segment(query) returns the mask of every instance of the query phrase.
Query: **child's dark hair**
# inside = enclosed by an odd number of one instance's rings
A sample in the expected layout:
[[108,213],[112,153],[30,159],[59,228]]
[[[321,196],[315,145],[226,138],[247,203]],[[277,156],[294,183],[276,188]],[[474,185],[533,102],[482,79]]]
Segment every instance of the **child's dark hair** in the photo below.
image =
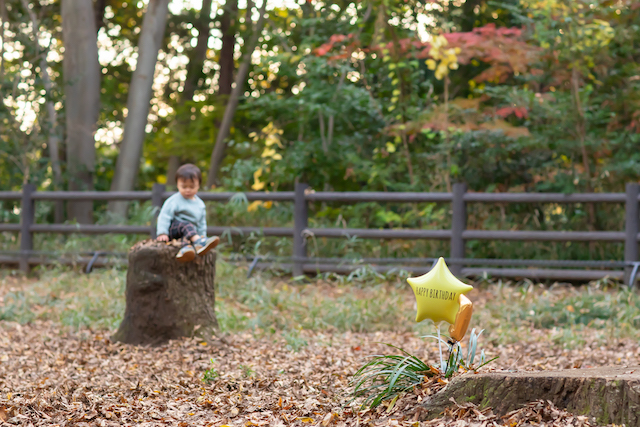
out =
[[199,168],[193,164],[184,164],[177,169],[175,177],[177,183],[178,179],[198,181],[198,184],[201,184],[202,178],[201,172]]

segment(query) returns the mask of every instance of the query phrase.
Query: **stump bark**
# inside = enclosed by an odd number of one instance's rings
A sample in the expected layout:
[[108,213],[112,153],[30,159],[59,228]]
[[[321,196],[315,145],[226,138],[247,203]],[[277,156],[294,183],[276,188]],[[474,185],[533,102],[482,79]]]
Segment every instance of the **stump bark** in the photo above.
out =
[[433,419],[443,412],[445,408],[452,405],[451,398],[460,403],[471,402],[482,407],[492,407],[495,414],[500,416],[519,408],[529,402],[541,399],[548,400],[558,407],[578,415],[586,415],[595,418],[601,424],[625,424],[629,427],[640,427],[640,367],[607,367],[609,368],[576,369],[553,371],[509,373],[466,374],[453,380],[449,385],[422,404],[422,419]]
[[135,245],[129,250],[126,290],[126,306],[124,318],[118,330],[113,336],[113,340],[133,344],[144,344],[157,345],[172,339],[197,336],[209,341],[217,330],[218,325],[215,313],[215,270],[216,252],[212,251],[187,263],[179,263],[175,258],[180,247],[148,239]]

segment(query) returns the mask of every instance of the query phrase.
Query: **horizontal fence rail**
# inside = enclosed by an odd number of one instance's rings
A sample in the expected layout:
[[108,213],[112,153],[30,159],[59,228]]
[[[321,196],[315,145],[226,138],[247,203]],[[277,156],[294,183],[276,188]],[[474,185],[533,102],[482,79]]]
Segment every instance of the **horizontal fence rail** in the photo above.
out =
[[466,240],[514,240],[537,241],[624,241],[626,237],[625,232],[594,231],[590,232],[568,231],[522,231],[514,230],[510,231],[494,230],[466,230],[462,232],[462,238]]
[[[352,272],[358,266],[342,262],[325,262],[308,258],[306,240],[310,237],[380,239],[421,239],[450,240],[450,266],[455,275],[488,275],[506,277],[523,277],[559,280],[595,280],[606,276],[618,279],[623,278],[629,286],[633,285],[638,268],[638,243],[640,239],[638,203],[640,199],[640,186],[635,183],[627,184],[625,193],[482,193],[466,192],[466,184],[454,184],[452,193],[384,192],[315,192],[305,184],[296,184],[295,191],[270,193],[264,192],[204,192],[197,194],[202,200],[212,202],[247,201],[285,201],[294,203],[294,227],[252,227],[208,226],[207,233],[217,235],[252,235],[293,237],[293,252],[291,258],[277,265],[293,271],[294,275],[317,272]],[[466,203],[625,203],[625,227],[623,231],[466,230]],[[474,260],[465,258],[465,244],[467,240],[621,242],[625,243],[625,260],[606,266],[617,270],[585,270],[514,268],[465,267],[474,264]],[[93,191],[36,191],[33,185],[25,184],[22,192],[8,191],[0,192],[0,200],[21,201],[21,224],[0,224],[0,232],[19,232],[21,245],[18,260],[14,257],[0,254],[0,263],[19,262],[21,269],[28,271],[30,265],[46,262],[41,256],[33,256],[33,233],[134,234],[155,236],[155,226],[78,224],[34,224],[34,201],[150,201],[157,208],[175,192],[168,192],[163,184],[155,184],[152,191],[97,192]],[[330,202],[351,203],[374,202],[399,203],[450,203],[452,207],[452,229],[433,230],[417,229],[378,229],[308,228],[308,202]],[[371,258],[361,263],[371,263],[376,271],[386,272],[399,267],[380,264],[380,259]],[[523,266],[531,267],[537,265],[553,267],[554,261],[520,260]],[[426,257],[422,266],[411,267],[414,274],[430,270]],[[260,268],[271,264],[258,260],[252,266]],[[504,260],[495,260],[498,265],[515,265]],[[102,262],[94,253],[93,263],[97,266]],[[583,268],[591,268],[584,263]]]
[[[625,193],[586,193],[576,194],[554,193],[482,193],[466,192],[463,198],[464,202],[485,203],[626,203]],[[452,193],[414,193],[410,192],[400,193],[378,192],[310,192],[305,195],[305,200],[310,201],[338,202],[347,203],[374,202],[418,203],[427,202],[452,202]],[[44,200],[93,201],[130,200],[147,201],[152,199],[152,191],[142,191],[103,192],[95,191],[36,191],[31,194],[32,200]],[[294,201],[294,192],[276,192],[272,193],[262,192],[202,192],[197,195],[204,201],[228,201],[235,196],[244,195],[248,201]],[[0,200],[21,200],[23,192],[5,191],[0,191]],[[163,190],[162,195],[163,200],[176,193]]]
[[623,203],[627,201],[624,193],[589,193],[575,194],[553,193],[466,193],[463,198],[465,202],[500,203],[579,203]]
[[309,201],[339,202],[348,203],[371,202],[392,202],[411,203],[424,202],[450,202],[452,199],[452,193],[424,193],[406,192],[400,193],[378,192],[309,192],[305,194],[305,199]]
[[[546,260],[456,259],[446,258],[447,263],[457,263],[463,265],[476,265],[484,267],[470,267],[462,269],[462,275],[505,277],[525,277],[533,279],[596,280],[606,277],[613,279],[623,279],[623,270],[605,270],[601,268],[616,268],[633,267],[639,264],[616,261],[570,261]],[[278,268],[291,270],[296,262],[302,262],[304,273],[320,273],[333,272],[343,274],[351,274],[368,269],[381,273],[409,271],[415,274],[427,273],[437,259],[433,258],[369,258],[353,259],[333,258],[310,258],[298,259],[294,257],[249,257],[229,256],[221,258],[226,262],[237,264],[251,262],[249,276],[255,268]],[[19,260],[15,255],[28,255],[28,265],[86,265],[88,273],[94,267],[127,266],[126,253],[94,252],[66,253],[39,251],[29,251],[25,254],[18,251],[0,251],[0,264],[18,264]],[[558,269],[557,267],[576,267],[589,268],[600,267],[600,270],[582,270]],[[524,266],[529,268],[492,268],[486,266],[518,266]],[[537,269],[530,266],[556,267],[556,269]]]

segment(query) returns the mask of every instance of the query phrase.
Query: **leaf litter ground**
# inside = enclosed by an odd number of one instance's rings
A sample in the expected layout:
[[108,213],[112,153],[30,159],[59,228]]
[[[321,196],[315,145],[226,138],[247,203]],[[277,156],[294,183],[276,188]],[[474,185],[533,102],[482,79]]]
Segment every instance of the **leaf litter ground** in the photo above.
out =
[[[482,410],[468,403],[457,403],[440,418],[426,422],[416,422],[419,403],[445,384],[440,381],[432,381],[402,396],[392,405],[386,404],[375,409],[360,410],[357,402],[349,403],[349,381],[356,370],[373,354],[389,354],[388,343],[402,348],[433,364],[438,358],[436,342],[421,338],[414,332],[388,330],[361,333],[316,331],[299,331],[299,339],[307,342],[294,351],[283,334],[257,335],[249,331],[229,334],[209,344],[193,339],[172,341],[160,347],[139,347],[110,342],[110,330],[85,328],[72,330],[52,320],[35,320],[25,324],[9,321],[0,321],[0,420],[3,425],[98,425],[102,426],[133,425],[218,426],[283,425],[443,426],[524,425],[596,425],[593,421],[556,408],[549,402],[533,402],[503,417],[496,417],[489,408]],[[489,357],[500,357],[483,371],[540,370],[586,367],[639,365],[640,351],[636,337],[622,337],[603,342],[597,331],[582,329],[581,345],[567,347],[553,340],[550,330],[519,325],[514,332],[522,337],[521,341],[510,342],[488,335],[481,345]],[[495,292],[478,291],[475,296],[480,311],[487,299],[495,298]]]

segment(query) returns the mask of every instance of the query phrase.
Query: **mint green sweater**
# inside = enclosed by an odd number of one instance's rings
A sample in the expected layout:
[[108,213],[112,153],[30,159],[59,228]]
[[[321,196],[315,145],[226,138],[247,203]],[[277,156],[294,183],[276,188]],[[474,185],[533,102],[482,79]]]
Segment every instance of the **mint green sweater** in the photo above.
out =
[[206,237],[206,210],[204,202],[196,195],[193,199],[186,199],[178,192],[168,198],[164,203],[160,211],[157,222],[157,235],[168,235],[170,225],[172,220],[177,220],[190,223],[196,226],[198,235]]

